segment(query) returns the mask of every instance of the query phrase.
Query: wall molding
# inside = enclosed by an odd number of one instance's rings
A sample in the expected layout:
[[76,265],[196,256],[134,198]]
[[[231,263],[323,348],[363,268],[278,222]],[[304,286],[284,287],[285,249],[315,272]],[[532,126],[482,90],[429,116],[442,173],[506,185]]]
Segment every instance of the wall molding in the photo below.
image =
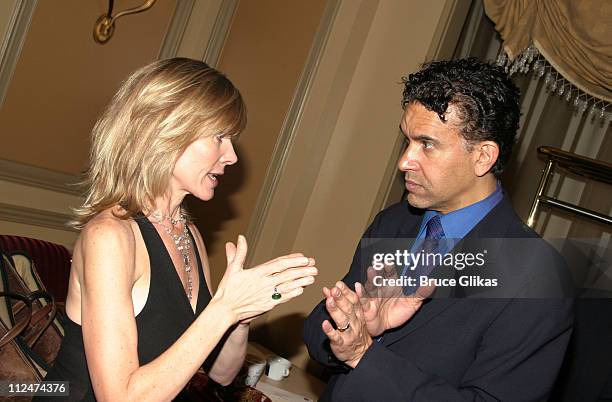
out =
[[169,27],[164,39],[158,55],[158,59],[165,59],[175,57],[178,53],[179,48],[194,6],[195,0],[178,0]]
[[239,0],[179,0],[176,7],[169,27],[158,55],[159,59],[174,57],[186,57],[204,61],[212,67],[216,67],[226,40]]
[[240,0],[223,0],[218,11],[202,60],[212,67],[216,67],[218,64],[222,50],[224,46],[233,20],[234,14]]
[[368,222],[372,222],[376,215],[385,208],[397,202],[401,201],[405,188],[404,176],[398,171],[397,163],[402,154],[406,143],[404,135],[399,130],[395,140],[392,153],[396,157],[388,159],[384,175],[381,181],[380,187],[373,205]]
[[260,235],[274,195],[276,191],[296,134],[297,128],[325,48],[332,29],[334,21],[342,0],[329,0],[324,11],[311,48],[284,121],[277,141],[273,150],[271,160],[266,172],[265,179],[259,194],[247,231],[247,237],[252,244],[256,245]]
[[80,180],[78,176],[68,174],[4,159],[0,159],[0,180],[2,180],[33,187],[45,189],[67,194],[79,196],[83,194],[82,190],[77,184]]
[[[451,58],[457,46],[461,31],[469,14],[471,2],[462,0],[446,0],[441,17],[439,20],[426,57],[426,61],[446,59]],[[393,147],[393,155],[398,155],[397,159],[393,159],[388,162],[381,184],[379,192],[370,214],[370,221],[374,218],[379,211],[392,204],[400,201],[405,189],[405,184],[403,179],[398,179],[397,161],[401,155],[403,149],[405,145],[404,136],[399,132]]]
[[471,5],[471,1],[459,0],[446,0],[440,20],[439,20],[426,57],[427,61],[445,59],[451,58],[455,52],[463,28],[467,20]]
[[72,218],[69,214],[65,214],[49,211],[8,204],[0,203],[0,221],[4,221],[30,225],[39,226],[64,231],[79,232],[75,229],[67,226],[67,222]]
[[5,96],[11,80],[22,49],[37,2],[37,0],[17,0],[4,37],[0,46],[0,106],[3,104]]
[[474,44],[476,42],[480,27],[483,21],[484,7],[482,1],[472,1],[472,2],[465,26],[465,38],[461,47],[462,48],[457,49],[456,55],[461,58],[469,57],[472,53]]

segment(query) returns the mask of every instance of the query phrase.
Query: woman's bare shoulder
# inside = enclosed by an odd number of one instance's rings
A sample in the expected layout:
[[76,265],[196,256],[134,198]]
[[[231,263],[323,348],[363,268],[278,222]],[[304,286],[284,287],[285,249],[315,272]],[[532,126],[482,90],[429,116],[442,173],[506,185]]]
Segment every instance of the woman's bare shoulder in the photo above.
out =
[[[129,293],[137,275],[135,264],[135,237],[132,225],[137,225],[132,219],[122,219],[112,213],[114,209],[108,209],[99,213],[86,224],[75,244],[72,267],[71,282],[67,304],[67,311],[70,317],[77,323],[81,323],[81,301],[84,293],[96,294],[101,291],[103,295],[122,290]],[[107,289],[110,285],[114,286],[114,290]],[[108,278],[113,278],[112,282]]]
[[[86,224],[81,233],[80,238],[80,245],[84,252],[94,249],[105,248],[110,251],[134,251],[135,240],[134,229],[135,222],[130,219],[121,219],[117,213],[120,207],[114,207],[105,210],[99,213]],[[107,249],[110,247],[114,249]]]

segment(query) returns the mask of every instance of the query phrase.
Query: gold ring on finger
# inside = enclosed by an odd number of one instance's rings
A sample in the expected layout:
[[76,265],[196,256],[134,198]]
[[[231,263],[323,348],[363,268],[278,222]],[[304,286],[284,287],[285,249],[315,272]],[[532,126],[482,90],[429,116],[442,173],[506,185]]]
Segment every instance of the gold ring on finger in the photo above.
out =
[[338,327],[337,329],[339,332],[343,332],[349,329],[350,327],[350,321],[347,321],[346,325],[342,327]]

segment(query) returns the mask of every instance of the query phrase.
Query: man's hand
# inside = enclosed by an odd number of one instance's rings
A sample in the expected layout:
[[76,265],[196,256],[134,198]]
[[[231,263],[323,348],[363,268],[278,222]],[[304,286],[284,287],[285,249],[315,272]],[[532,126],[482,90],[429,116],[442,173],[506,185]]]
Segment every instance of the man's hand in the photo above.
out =
[[372,340],[366,328],[360,302],[356,293],[351,290],[342,282],[338,282],[331,290],[325,287],[323,288],[323,292],[326,298],[326,307],[337,328],[336,330],[329,321],[325,320],[322,324],[322,329],[329,339],[332,352],[339,360],[344,362],[354,369],[372,343]]
[[402,286],[374,286],[374,276],[381,275],[385,278],[390,278],[397,279],[397,273],[394,266],[385,266],[384,270],[378,271],[369,266],[367,273],[368,280],[365,287],[359,283],[355,284],[356,295],[358,297],[365,325],[370,336],[375,337],[380,335],[386,330],[399,327],[409,320],[418,310],[421,306],[424,300],[430,296],[436,288],[433,286],[421,286],[412,295],[404,295]]

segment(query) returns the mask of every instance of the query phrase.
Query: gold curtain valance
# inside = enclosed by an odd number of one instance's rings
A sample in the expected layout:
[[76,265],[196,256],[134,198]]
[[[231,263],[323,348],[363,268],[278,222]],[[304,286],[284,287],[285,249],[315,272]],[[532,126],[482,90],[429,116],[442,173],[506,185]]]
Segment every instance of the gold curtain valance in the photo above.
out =
[[484,0],[486,14],[494,23],[504,42],[504,50],[510,60],[514,60],[532,45],[560,75],[580,90],[609,104],[612,100],[612,0]]

